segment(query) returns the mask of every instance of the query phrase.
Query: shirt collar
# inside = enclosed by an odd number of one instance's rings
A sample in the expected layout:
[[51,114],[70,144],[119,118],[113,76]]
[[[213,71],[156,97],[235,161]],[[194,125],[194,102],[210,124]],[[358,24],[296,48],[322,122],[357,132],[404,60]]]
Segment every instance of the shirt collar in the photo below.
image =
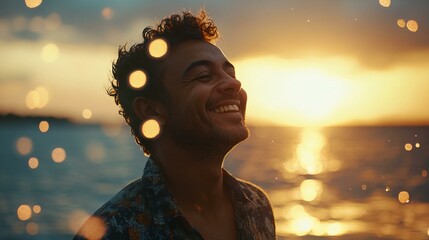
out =
[[155,224],[167,224],[176,218],[182,215],[178,207],[166,185],[160,168],[156,161],[151,158],[149,158],[146,164],[142,178],[143,186],[146,190],[147,195],[148,193],[149,202],[154,203],[154,205],[150,206],[152,208],[154,216],[153,216]]

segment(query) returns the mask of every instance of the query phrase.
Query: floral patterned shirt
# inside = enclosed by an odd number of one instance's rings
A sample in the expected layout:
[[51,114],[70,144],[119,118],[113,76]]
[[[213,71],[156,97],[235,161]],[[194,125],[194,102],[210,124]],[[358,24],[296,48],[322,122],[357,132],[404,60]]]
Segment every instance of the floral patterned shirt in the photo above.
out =
[[[197,230],[193,228],[180,210],[166,186],[159,168],[153,159],[149,159],[145,167],[143,176],[129,184],[93,214],[80,229],[74,240],[89,239],[129,239],[133,240],[142,239],[203,239]],[[272,209],[269,201],[261,189],[250,183],[235,178],[223,169],[225,182],[231,191],[236,222],[237,238],[241,240],[262,239],[275,239],[275,224]]]

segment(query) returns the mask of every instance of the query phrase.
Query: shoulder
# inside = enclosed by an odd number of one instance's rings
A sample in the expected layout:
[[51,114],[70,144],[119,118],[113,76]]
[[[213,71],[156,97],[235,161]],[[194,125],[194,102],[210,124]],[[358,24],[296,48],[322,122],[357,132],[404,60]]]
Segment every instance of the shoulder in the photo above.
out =
[[150,219],[150,208],[149,208],[146,196],[147,194],[140,178],[132,182],[125,187],[101,207],[91,216],[88,219],[80,229],[75,239],[122,239],[122,237],[127,236],[131,233],[141,231],[142,225],[144,228],[145,219]]
[[255,184],[248,181],[236,178],[235,177],[237,185],[246,197],[249,200],[254,203],[258,205],[265,206],[271,208],[271,206],[267,193],[260,187]]

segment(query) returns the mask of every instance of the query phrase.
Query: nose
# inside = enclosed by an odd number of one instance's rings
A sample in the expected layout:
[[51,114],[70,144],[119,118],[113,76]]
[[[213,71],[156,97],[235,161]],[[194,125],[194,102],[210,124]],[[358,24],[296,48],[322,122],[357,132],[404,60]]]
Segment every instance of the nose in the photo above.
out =
[[218,90],[223,93],[232,93],[234,94],[239,92],[241,88],[241,82],[235,78],[228,75],[228,76],[223,78],[219,86]]

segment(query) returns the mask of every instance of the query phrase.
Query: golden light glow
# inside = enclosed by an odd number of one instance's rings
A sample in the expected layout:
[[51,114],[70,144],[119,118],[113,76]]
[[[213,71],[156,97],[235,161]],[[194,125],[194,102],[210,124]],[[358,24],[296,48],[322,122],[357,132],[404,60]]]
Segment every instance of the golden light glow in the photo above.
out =
[[66,158],[66,153],[64,149],[62,148],[55,148],[52,152],[52,154],[51,155],[54,162],[59,163],[63,162]]
[[347,68],[348,61],[343,59],[341,61],[335,58],[327,60],[309,59],[304,59],[295,61],[272,57],[264,57],[244,60],[236,63],[237,74],[242,81],[243,87],[251,98],[248,99],[248,111],[249,119],[252,117],[260,117],[263,108],[263,117],[274,123],[285,124],[286,121],[289,126],[310,127],[317,127],[327,125],[333,121],[339,121],[340,118],[336,117],[337,111],[346,104],[351,88],[352,82],[347,79],[343,79],[339,77],[339,73],[332,68],[333,65],[340,65]]
[[147,78],[145,72],[141,70],[137,70],[133,72],[132,72],[129,77],[129,84],[132,88],[139,89],[143,87],[146,83]]
[[22,221],[25,221],[31,218],[32,214],[32,210],[31,210],[30,206],[26,205],[20,205],[17,210],[17,214],[18,218]]
[[386,192],[389,192],[390,191],[390,187],[387,186],[385,189]]
[[417,21],[413,20],[409,20],[406,25],[409,31],[413,32],[417,32],[418,30],[418,26],[419,28]]
[[422,174],[421,172],[422,177],[427,177],[428,175],[428,171],[426,170],[422,170]]
[[109,20],[113,18],[113,16],[114,12],[113,12],[112,8],[108,7],[106,7],[102,9],[101,14],[102,15],[104,19]]
[[149,53],[152,57],[157,58],[163,57],[167,52],[168,50],[168,46],[166,41],[162,39],[154,39],[149,45]]
[[159,123],[155,120],[154,119],[150,119],[143,123],[141,129],[143,136],[149,139],[155,138],[160,132],[160,127]]
[[37,223],[31,222],[27,224],[25,228],[26,228],[26,232],[30,235],[35,235],[39,233],[39,227]]
[[420,148],[420,143],[416,143],[415,146],[416,148]]
[[35,8],[39,6],[42,2],[42,0],[25,0],[25,3],[28,8]]
[[404,28],[406,25],[406,23],[404,19],[399,19],[397,20],[397,24],[400,28]]
[[339,236],[344,234],[345,232],[345,228],[341,222],[333,221],[331,222],[329,222],[326,230],[328,235],[331,236]]
[[317,197],[321,196],[320,195],[323,191],[323,186],[321,182],[321,181],[313,179],[306,179],[301,183],[300,188],[301,198],[305,201],[309,201],[307,202],[314,201]]
[[409,201],[409,197],[410,199],[409,193],[406,191],[402,191],[398,194],[398,198],[399,202],[405,204],[403,203],[408,203]]
[[390,7],[391,3],[391,0],[379,0],[380,5],[384,7]]
[[40,213],[42,209],[41,206],[36,204],[37,205],[34,205],[32,209],[34,213],[39,214]]
[[42,108],[46,106],[49,101],[49,94],[47,90],[43,87],[39,86],[40,87],[36,87],[35,89],[28,92],[25,99],[27,108],[32,109],[38,108]]
[[28,164],[31,169],[35,169],[39,166],[39,162],[37,158],[33,157],[32,157],[28,160]]
[[48,43],[50,44],[46,44],[42,49],[42,53],[41,53],[43,61],[48,62],[53,62],[58,58],[59,54],[59,49],[57,45],[52,43]]
[[29,154],[32,150],[33,144],[31,139],[27,137],[22,137],[17,140],[16,145],[17,150],[21,155],[25,155]]
[[49,129],[49,123],[46,121],[41,121],[39,124],[39,128],[40,132],[44,133],[48,131]]
[[87,239],[101,239],[104,235],[106,231],[106,227],[104,221],[98,217],[92,216],[85,212],[80,210],[76,210],[70,214],[69,223],[69,227],[72,232],[76,232]]
[[83,109],[82,112],[82,117],[85,119],[90,119],[92,116],[92,111],[89,109]]
[[321,156],[322,150],[325,145],[325,138],[320,132],[312,130],[307,129],[302,133],[301,138],[301,143],[297,146],[296,151],[296,155],[302,169],[304,169],[306,173],[314,175],[319,174],[324,170],[324,166],[321,160]]
[[406,143],[404,146],[405,150],[407,151],[411,151],[413,147],[413,145],[409,143]]

